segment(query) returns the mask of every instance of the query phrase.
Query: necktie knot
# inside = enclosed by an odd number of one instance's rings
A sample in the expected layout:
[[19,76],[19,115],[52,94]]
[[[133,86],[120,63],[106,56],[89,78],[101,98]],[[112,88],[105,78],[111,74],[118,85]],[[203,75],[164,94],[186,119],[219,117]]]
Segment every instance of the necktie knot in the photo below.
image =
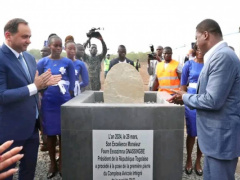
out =
[[22,55],[20,53],[18,59],[20,60],[24,60],[22,58]]

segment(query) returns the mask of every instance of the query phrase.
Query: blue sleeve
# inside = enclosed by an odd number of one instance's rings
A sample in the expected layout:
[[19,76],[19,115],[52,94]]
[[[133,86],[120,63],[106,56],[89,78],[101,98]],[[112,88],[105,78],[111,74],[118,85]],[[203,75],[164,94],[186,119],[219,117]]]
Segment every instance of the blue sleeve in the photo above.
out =
[[82,82],[80,82],[80,87],[85,87],[89,84],[89,80],[88,71],[84,63],[83,62],[79,65],[81,65],[81,70],[80,74],[82,79]]
[[187,85],[189,81],[188,82],[189,74],[190,61],[187,61],[184,65],[183,70],[182,68],[181,81],[181,85]]
[[[0,105],[4,105],[6,104],[18,102],[30,97],[29,95],[29,91],[27,85],[27,83],[25,86],[17,88],[17,86],[16,84],[16,88],[9,88],[8,87],[8,83],[9,85],[11,80],[11,84],[15,83],[18,84],[22,82],[17,82],[15,77],[14,79],[14,77],[16,74],[13,68],[7,68],[10,67],[5,65],[3,59],[2,61],[3,56],[2,55],[0,62]],[[1,113],[2,113],[0,108],[0,119],[1,117]],[[11,79],[8,77],[12,77],[12,79]]]
[[68,76],[70,84],[69,86],[69,90],[72,91],[74,90],[75,84],[75,69],[72,61],[70,60],[69,59],[68,68]]
[[44,74],[44,59],[40,59],[37,64],[37,69],[40,76],[43,72]]
[[[215,112],[220,114],[223,110],[226,114],[227,108],[229,114],[234,113],[232,109],[230,113],[230,111],[227,105],[232,104],[234,100],[236,104],[238,106],[237,102],[239,102],[239,96],[233,99],[234,95],[238,94],[240,81],[239,76],[240,66],[239,59],[230,55],[234,53],[220,53],[215,54],[211,59],[207,66],[207,70],[203,73],[205,73],[200,80],[200,90],[201,88],[201,81],[205,83],[205,92],[198,94],[187,94],[183,96],[183,100],[185,105],[190,106],[188,107],[197,109],[216,110],[220,110]],[[225,110],[221,109],[221,108],[225,108]]]

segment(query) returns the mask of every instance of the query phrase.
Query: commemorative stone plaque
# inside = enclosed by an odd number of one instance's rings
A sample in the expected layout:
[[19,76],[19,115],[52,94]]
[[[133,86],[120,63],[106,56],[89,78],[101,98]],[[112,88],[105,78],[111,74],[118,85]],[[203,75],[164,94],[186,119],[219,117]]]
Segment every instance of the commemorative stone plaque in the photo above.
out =
[[151,180],[154,178],[152,176],[153,172],[153,130],[97,130],[93,130],[93,180]]

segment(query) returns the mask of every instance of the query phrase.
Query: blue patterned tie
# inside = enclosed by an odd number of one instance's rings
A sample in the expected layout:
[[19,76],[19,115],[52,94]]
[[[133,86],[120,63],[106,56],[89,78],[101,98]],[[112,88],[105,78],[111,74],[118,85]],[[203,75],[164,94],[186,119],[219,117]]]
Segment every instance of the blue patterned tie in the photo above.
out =
[[29,71],[26,64],[25,63],[21,54],[20,53],[18,58],[27,76],[29,81],[31,81],[31,79]]

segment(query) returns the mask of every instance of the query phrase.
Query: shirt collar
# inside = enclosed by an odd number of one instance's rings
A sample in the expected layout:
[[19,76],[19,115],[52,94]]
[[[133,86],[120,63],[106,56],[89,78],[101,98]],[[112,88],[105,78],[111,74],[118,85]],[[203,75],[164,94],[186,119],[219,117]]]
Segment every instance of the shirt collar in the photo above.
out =
[[4,43],[14,54],[16,57],[17,58],[18,58],[20,54],[22,55],[22,53],[18,53],[18,52],[13,49],[5,43]]
[[126,59],[124,61],[120,61],[119,59],[119,63],[127,63]]
[[212,47],[204,56],[204,64],[206,64],[212,54],[221,44],[225,43],[225,41],[221,41],[219,42]]

